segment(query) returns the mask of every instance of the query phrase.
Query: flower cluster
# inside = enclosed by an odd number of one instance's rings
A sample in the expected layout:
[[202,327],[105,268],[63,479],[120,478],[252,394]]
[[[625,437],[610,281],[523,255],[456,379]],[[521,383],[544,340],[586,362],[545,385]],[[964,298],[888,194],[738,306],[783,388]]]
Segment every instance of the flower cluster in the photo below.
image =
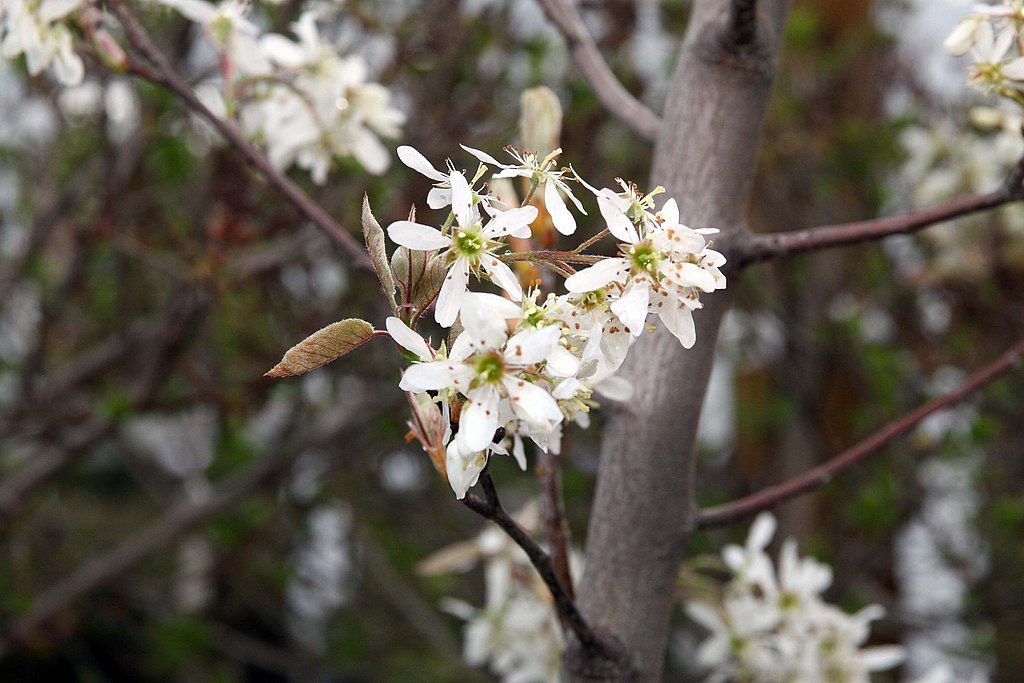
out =
[[1024,60],[1022,31],[1024,27],[1024,2],[1020,0],[1004,0],[1001,4],[994,5],[980,4],[974,6],[970,15],[962,19],[943,44],[954,57],[969,54],[973,60],[968,69],[968,84],[986,93],[995,93],[1024,105]]
[[870,623],[884,614],[881,606],[871,605],[852,615],[824,602],[821,595],[832,581],[831,568],[810,558],[800,558],[792,538],[783,543],[777,572],[765,549],[775,531],[775,518],[764,512],[754,522],[745,546],[728,545],[721,556],[734,576],[726,587],[721,603],[713,607],[703,602],[692,602],[687,605],[689,616],[712,632],[697,652],[698,663],[714,670],[708,681],[738,680],[750,683],[869,683],[869,672],[888,669],[900,663],[904,656],[902,648],[895,646],[861,647],[869,635]]
[[0,5],[0,53],[4,58],[11,59],[24,55],[29,73],[34,76],[49,68],[58,81],[65,85],[75,85],[82,81],[84,70],[82,59],[75,53],[72,32],[64,22],[82,6],[82,0],[5,0]]
[[[525,468],[522,437],[529,437],[542,448],[558,453],[562,422],[571,419],[585,421],[595,391],[613,398],[626,398],[628,389],[613,377],[633,341],[647,329],[647,317],[654,312],[687,349],[696,341],[691,311],[701,306],[699,294],[726,287],[720,267],[726,259],[704,241],[710,230],[694,230],[680,224],[678,208],[671,198],[657,211],[653,199],[662,189],[646,195],[620,180],[621,191],[593,188],[569,169],[554,168],[559,149],[544,157],[509,149],[515,164],[502,164],[485,152],[464,147],[481,163],[471,179],[450,162],[442,172],[412,147],[399,147],[399,159],[436,183],[426,200],[431,208],[451,208],[440,228],[411,220],[395,221],[386,232],[402,248],[407,266],[417,253],[423,272],[436,272],[442,283],[436,292],[435,321],[459,331],[450,338],[450,348],[433,349],[410,328],[431,297],[388,320],[388,331],[414,362],[400,381],[403,391],[434,394],[443,414],[453,425],[442,437],[446,476],[459,499],[476,482],[491,452],[512,453]],[[539,211],[529,198],[541,199],[555,229],[566,236],[576,231],[576,220],[566,202],[585,215],[584,207],[568,183],[576,182],[594,195],[609,232],[621,241],[617,258],[602,258],[574,252],[535,252],[525,254],[567,276],[567,294],[541,296],[536,289],[526,291],[506,262],[507,237],[529,237]],[[528,200],[518,207],[508,207],[480,181],[495,166],[497,178],[524,178],[530,188]],[[496,284],[506,296],[469,291],[471,277]],[[568,263],[594,264],[575,273]]]
[[220,75],[199,85],[197,90],[206,105],[219,114],[235,118],[246,135],[264,146],[270,162],[282,170],[294,164],[309,171],[315,183],[323,184],[334,160],[351,156],[372,174],[385,172],[391,159],[379,137],[397,137],[406,117],[391,105],[389,92],[381,85],[368,80],[368,66],[360,56],[341,56],[333,45],[321,36],[314,11],[308,11],[290,26],[296,39],[273,33],[261,35],[257,26],[245,17],[248,4],[242,0],[225,0],[216,5],[200,0],[158,0],[202,27],[205,35],[219,54]]
[[[450,598],[443,602],[445,610],[466,622],[463,658],[472,666],[488,665],[506,683],[554,683],[558,681],[562,655],[565,645],[561,630],[550,601],[550,594],[526,555],[505,533],[496,528],[489,528],[472,540],[442,549],[421,563],[419,572],[430,575],[466,571],[479,564],[483,564],[486,590],[485,605],[479,609],[465,602]],[[540,526],[537,506],[532,504],[516,515],[519,524],[532,532]],[[574,553],[573,571],[581,568],[582,560]]]

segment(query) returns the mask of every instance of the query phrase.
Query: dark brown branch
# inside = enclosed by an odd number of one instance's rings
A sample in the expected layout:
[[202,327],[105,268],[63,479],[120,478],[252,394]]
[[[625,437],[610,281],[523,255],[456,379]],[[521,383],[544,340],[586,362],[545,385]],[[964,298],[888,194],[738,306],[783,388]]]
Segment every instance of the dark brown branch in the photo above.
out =
[[485,472],[479,478],[485,494],[485,500],[468,493],[463,500],[464,504],[473,511],[494,522],[506,532],[513,541],[523,549],[551,592],[558,615],[568,626],[583,648],[588,651],[612,654],[611,648],[597,636],[583,617],[571,596],[560,581],[549,556],[526,531],[522,529],[501,505],[494,483],[490,475]]
[[952,391],[923,405],[886,425],[862,441],[828,461],[790,480],[728,503],[705,509],[699,514],[698,527],[704,528],[726,524],[755,514],[799,495],[816,490],[830,482],[836,475],[882,449],[912,429],[929,416],[966,398],[1017,365],[1024,353],[1024,337],[1006,352],[974,373]]
[[122,0],[109,0],[108,4],[121,23],[131,47],[149,62],[152,68],[130,59],[128,65],[130,73],[164,87],[176,94],[187,106],[205,119],[255,167],[269,184],[275,188],[307,218],[334,239],[352,260],[352,264],[359,269],[372,271],[372,263],[362,246],[316,202],[311,198],[295,183],[272,165],[265,155],[249,142],[233,123],[214,114],[176,72],[135,17],[124,4]]
[[644,139],[652,141],[656,139],[662,122],[657,115],[632,95],[616,77],[601,55],[600,51],[571,0],[537,0],[547,16],[567,41],[572,56],[582,74],[606,109]]
[[930,208],[898,216],[818,227],[792,232],[747,235],[735,241],[728,252],[733,267],[741,268],[760,261],[812,251],[876,240],[893,235],[911,233],[936,224],[1024,199],[1024,158],[1022,158],[1000,189],[987,193],[955,199]]

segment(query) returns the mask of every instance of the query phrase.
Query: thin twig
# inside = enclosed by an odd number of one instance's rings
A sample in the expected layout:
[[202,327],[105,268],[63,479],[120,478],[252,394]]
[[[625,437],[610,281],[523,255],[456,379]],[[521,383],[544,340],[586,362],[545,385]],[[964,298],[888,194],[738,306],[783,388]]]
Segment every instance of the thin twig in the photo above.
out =
[[729,255],[734,265],[741,268],[754,263],[774,258],[875,240],[894,235],[912,233],[935,224],[1000,206],[1023,198],[1018,186],[1016,190],[1005,187],[992,192],[956,199],[919,211],[897,216],[841,224],[822,226],[792,232],[750,235],[735,241]]
[[573,250],[573,253],[578,254],[585,252],[588,248],[607,235],[610,234],[610,229],[606,228],[585,241]]
[[566,40],[573,58],[585,79],[589,82],[594,92],[605,108],[644,139],[652,141],[656,139],[661,126],[661,119],[627,90],[617,78],[603,58],[596,44],[571,0],[538,0],[545,13]]
[[704,528],[726,524],[772,507],[791,498],[820,488],[832,480],[835,475],[856,464],[870,455],[879,451],[896,439],[909,431],[929,416],[964,399],[1013,368],[1024,355],[1024,337],[1008,350],[992,362],[970,375],[963,383],[947,394],[923,405],[886,425],[872,435],[826,462],[790,480],[734,501],[702,510],[698,518],[698,527]]
[[485,500],[468,493],[462,502],[470,509],[497,524],[523,549],[551,592],[557,612],[569,627],[584,649],[596,652],[607,652],[609,649],[590,627],[580,612],[573,599],[559,580],[550,556],[515,521],[502,507],[492,478],[485,471],[479,479],[485,494]]
[[275,188],[307,218],[333,238],[352,260],[352,264],[359,269],[373,271],[373,266],[365,250],[349,233],[295,183],[272,165],[265,155],[246,139],[233,122],[223,119],[212,112],[176,72],[142,26],[121,0],[109,0],[108,4],[123,26],[129,45],[152,64],[152,69],[129,58],[128,69],[130,73],[164,87],[176,94],[187,106],[205,119],[255,167],[269,184]]
[[575,599],[569,556],[570,533],[566,518],[562,493],[562,484],[559,458],[553,454],[539,449],[535,470],[542,496],[542,511],[547,540],[550,547],[550,554],[555,572],[570,598]]
[[578,254],[571,251],[541,250],[509,253],[501,255],[501,260],[505,262],[529,261],[542,263],[547,262],[555,262],[583,264],[595,264],[609,257],[597,255]]

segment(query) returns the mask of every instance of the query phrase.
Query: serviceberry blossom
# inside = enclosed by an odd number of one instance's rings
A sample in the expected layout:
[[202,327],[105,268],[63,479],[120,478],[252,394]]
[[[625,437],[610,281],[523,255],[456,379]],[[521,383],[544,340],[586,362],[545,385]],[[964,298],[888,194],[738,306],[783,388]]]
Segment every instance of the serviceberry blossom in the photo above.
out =
[[560,148],[553,151],[543,158],[532,152],[523,152],[513,147],[507,147],[506,151],[514,158],[517,164],[511,165],[501,163],[485,152],[461,144],[464,150],[471,154],[484,164],[498,167],[502,170],[495,174],[493,178],[505,178],[520,177],[529,179],[532,189],[543,193],[544,203],[556,230],[563,235],[572,235],[577,229],[576,220],[566,206],[562,197],[563,193],[581,214],[587,215],[582,203],[574,196],[571,189],[564,179],[567,175],[567,170],[555,170],[555,159],[563,152]]
[[[445,610],[465,621],[463,657],[468,664],[475,666],[487,665],[505,683],[554,683],[558,681],[565,644],[561,629],[550,601],[550,594],[523,550],[498,528],[488,528],[474,539],[439,550],[420,564],[420,572],[429,575],[467,571],[477,565],[483,565],[486,593],[484,605],[478,608],[461,600],[449,598],[442,603]],[[532,535],[540,532],[539,505],[534,502],[515,514],[516,521]],[[580,552],[571,552],[570,557],[571,572],[577,581],[583,564]]]
[[390,155],[379,138],[397,138],[406,116],[391,105],[389,92],[380,84],[370,81],[367,63],[358,55],[342,56],[334,45],[320,34],[317,10],[305,11],[290,27],[295,39],[275,33],[263,34],[249,17],[251,5],[243,0],[225,0],[217,5],[202,0],[157,0],[203,27],[203,33],[219,56],[219,74],[200,83],[196,89],[203,102],[218,115],[235,119],[246,136],[264,147],[269,161],[281,171],[293,165],[308,171],[315,183],[323,184],[335,160],[351,157],[370,173],[382,174],[390,165]]
[[456,465],[457,478],[449,469],[449,480],[460,499],[473,484],[487,458],[482,454],[495,442],[503,407],[538,433],[550,432],[561,423],[563,416],[557,402],[551,395],[540,368],[559,342],[560,331],[557,327],[529,328],[510,336],[506,319],[519,315],[520,307],[495,295],[477,293],[466,296],[461,315],[464,331],[455,340],[447,358],[413,365],[405,371],[400,384],[402,390],[416,392],[437,391],[449,396],[460,394],[466,397],[458,422],[459,430],[449,447],[449,462]]
[[522,299],[522,288],[512,271],[495,252],[505,246],[501,239],[510,234],[529,235],[529,226],[537,217],[537,208],[530,206],[499,211],[487,205],[483,213],[492,212],[485,222],[480,207],[481,198],[473,192],[464,175],[458,171],[452,171],[447,175],[452,197],[451,201],[455,224],[448,222],[440,229],[411,221],[397,221],[388,226],[387,233],[394,242],[409,249],[424,251],[443,250],[433,258],[444,258],[449,267],[435,307],[435,320],[444,327],[454,324],[467,292],[470,272],[481,278],[481,271],[516,300]]
[[954,57],[970,53],[972,61],[968,68],[968,84],[986,93],[994,93],[1024,104],[1024,95],[1020,92],[1024,85],[1024,56],[1021,51],[1024,14],[1021,0],[1004,1],[1001,5],[976,5],[969,16],[963,19],[945,41],[944,46]]
[[869,672],[892,668],[904,659],[903,649],[895,646],[861,648],[869,635],[870,623],[884,616],[884,609],[874,604],[851,615],[823,601],[821,594],[832,584],[831,568],[811,558],[799,558],[793,539],[784,542],[777,570],[765,550],[775,531],[776,523],[771,513],[763,513],[755,520],[745,546],[728,545],[721,557],[734,576],[725,587],[720,604],[712,605],[702,602],[691,602],[686,606],[689,616],[711,633],[697,651],[697,662],[710,670],[709,682],[739,680],[748,683],[870,683]]
[[670,198],[659,212],[651,213],[653,198],[661,189],[644,196],[623,182],[623,193],[616,193],[609,189],[593,190],[610,232],[620,240],[620,257],[607,259],[568,278],[565,284],[568,291],[578,293],[601,292],[605,297],[611,284],[615,300],[608,306],[634,338],[644,331],[648,314],[654,311],[685,348],[691,348],[697,339],[691,311],[701,307],[699,292],[710,292],[726,287],[725,279],[719,268],[726,262],[723,255],[709,248],[703,236],[718,231],[713,229],[692,229],[680,223],[677,203]]
[[21,55],[25,56],[28,72],[34,76],[49,68],[61,84],[69,86],[81,83],[84,75],[84,65],[81,58],[75,51],[73,34],[64,22],[82,7],[82,0],[3,0],[0,7],[0,54],[7,59],[14,59]]

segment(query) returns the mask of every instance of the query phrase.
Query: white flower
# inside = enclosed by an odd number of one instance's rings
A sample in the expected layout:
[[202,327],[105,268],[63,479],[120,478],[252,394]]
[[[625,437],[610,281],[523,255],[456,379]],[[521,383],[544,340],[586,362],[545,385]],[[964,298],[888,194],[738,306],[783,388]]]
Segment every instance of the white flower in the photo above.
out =
[[903,648],[893,646],[862,648],[869,635],[870,623],[884,615],[881,607],[872,605],[850,615],[823,601],[820,594],[831,584],[831,568],[810,558],[799,558],[793,540],[786,540],[780,559],[778,581],[773,566],[765,551],[776,527],[774,516],[763,512],[755,521],[744,546],[729,545],[722,551],[723,560],[734,573],[734,579],[725,587],[721,605],[689,603],[687,613],[711,633],[698,650],[698,662],[712,670],[707,681],[742,680],[751,683],[869,683],[869,672],[891,668],[904,660]]
[[544,203],[557,231],[564,235],[573,234],[577,227],[575,219],[565,205],[562,194],[566,196],[583,215],[587,215],[581,203],[574,195],[564,180],[565,172],[561,170],[554,170],[555,160],[562,150],[557,148],[542,159],[536,153],[522,152],[513,147],[507,147],[506,151],[519,163],[513,165],[503,164],[485,152],[461,144],[461,147],[485,164],[496,166],[503,169],[493,177],[498,178],[522,177],[528,179],[539,191],[543,191]]
[[516,300],[522,299],[522,290],[513,272],[494,252],[503,245],[500,239],[511,233],[521,234],[537,216],[537,208],[530,206],[498,212],[486,222],[482,221],[468,182],[463,174],[453,170],[448,176],[452,194],[452,208],[457,222],[448,235],[435,228],[411,221],[397,221],[388,227],[387,232],[393,241],[410,249],[423,251],[444,250],[434,258],[445,258],[450,265],[435,306],[435,320],[443,326],[449,327],[454,323],[467,292],[469,273],[474,273],[478,278],[482,269],[489,278]]
[[518,315],[519,307],[497,296],[475,293],[465,297],[461,318],[465,330],[452,345],[448,358],[414,365],[406,369],[400,384],[402,390],[415,392],[432,391],[460,393],[466,397],[458,424],[459,429],[448,452],[450,482],[460,499],[475,481],[487,458],[480,453],[493,447],[496,433],[505,421],[502,417],[504,411],[525,423],[534,433],[552,432],[563,418],[559,405],[536,375],[536,367],[544,362],[559,340],[558,328],[528,329],[509,337],[505,315]]
[[1011,25],[1004,28],[996,35],[990,23],[984,22],[977,27],[973,44],[970,49],[974,62],[969,69],[968,84],[986,91],[996,91],[1007,86],[1007,80],[1017,81],[1024,80],[1024,57],[1019,57],[1006,61],[1005,58],[1018,32]]
[[[664,324],[680,341],[685,348],[691,348],[695,342],[695,331],[691,311],[700,307],[699,293],[725,288],[725,279],[718,268],[726,261],[721,254],[707,248],[703,235],[715,231],[691,229],[679,223],[678,208],[671,198],[657,215],[651,216],[644,206],[645,198],[632,202],[606,189],[598,194],[599,205],[612,234],[627,243],[620,245],[621,257],[607,259],[577,273],[566,280],[566,288],[571,292],[583,293],[601,290],[613,283],[622,289],[618,298],[609,307],[622,322],[629,333],[636,337],[643,332],[648,312],[656,311]],[[628,214],[639,216],[641,223],[639,232]]]
[[81,82],[84,74],[84,65],[80,57],[75,53],[72,32],[61,22],[81,7],[81,0],[5,0],[5,13],[0,14],[0,55],[11,60],[24,53],[29,74],[34,76],[50,67],[58,81],[65,85],[76,85]]

